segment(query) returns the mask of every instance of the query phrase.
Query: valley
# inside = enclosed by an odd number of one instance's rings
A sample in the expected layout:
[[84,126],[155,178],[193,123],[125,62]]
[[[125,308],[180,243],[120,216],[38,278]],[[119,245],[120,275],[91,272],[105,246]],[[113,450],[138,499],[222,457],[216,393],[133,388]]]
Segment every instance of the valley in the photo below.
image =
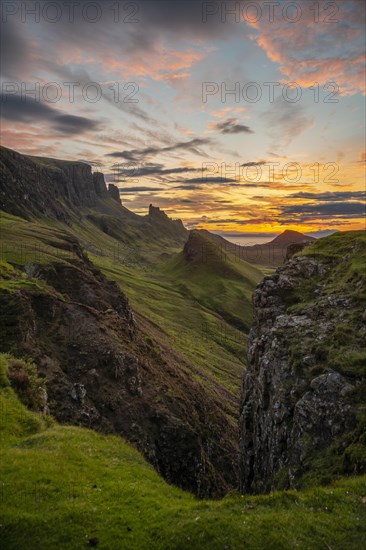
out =
[[[297,232],[285,231],[268,244],[242,248],[207,230],[188,230],[152,204],[142,217],[123,207],[112,185],[108,190],[103,176],[80,163],[26,156],[1,147],[1,260],[0,264],[1,342],[1,403],[3,538],[7,548],[20,548],[29,539],[36,548],[95,546],[129,548],[240,548],[244,539],[251,548],[307,548],[311,547],[356,548],[366,537],[365,475],[366,467],[364,365],[366,240],[364,232],[340,232],[317,241]],[[313,533],[314,515],[318,525]]]

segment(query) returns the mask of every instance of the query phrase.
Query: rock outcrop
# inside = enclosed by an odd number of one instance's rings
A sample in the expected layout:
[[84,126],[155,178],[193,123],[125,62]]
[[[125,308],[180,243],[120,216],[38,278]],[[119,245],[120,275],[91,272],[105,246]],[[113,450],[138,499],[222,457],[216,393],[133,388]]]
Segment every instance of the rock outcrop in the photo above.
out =
[[121,204],[120,194],[119,192],[119,188],[113,184],[109,184],[108,186],[108,190],[109,194],[117,203]]
[[174,238],[186,238],[188,233],[180,219],[174,219],[169,218],[167,214],[158,207],[154,207],[151,203],[149,206],[149,212],[146,218],[147,223],[146,226],[150,226],[150,230],[152,233],[152,235],[160,236],[164,236]]
[[307,255],[293,258],[284,266],[277,269],[276,273],[263,279],[254,294],[254,322],[249,338],[248,367],[243,383],[240,424],[240,443],[241,491],[246,492],[264,492],[277,488],[298,487],[312,481],[328,482],[338,474],[364,471],[366,467],[366,439],[363,425],[366,396],[362,394],[366,388],[365,348],[362,343],[366,333],[366,308],[365,279],[354,265],[355,258],[362,263],[366,248],[364,240],[342,249],[342,237],[333,242],[334,237],[328,237],[329,244],[318,243],[321,253],[315,248],[307,248]]
[[310,241],[308,242],[301,242],[293,243],[287,246],[285,259],[286,261],[290,259],[296,254],[302,251],[307,246],[312,243]]

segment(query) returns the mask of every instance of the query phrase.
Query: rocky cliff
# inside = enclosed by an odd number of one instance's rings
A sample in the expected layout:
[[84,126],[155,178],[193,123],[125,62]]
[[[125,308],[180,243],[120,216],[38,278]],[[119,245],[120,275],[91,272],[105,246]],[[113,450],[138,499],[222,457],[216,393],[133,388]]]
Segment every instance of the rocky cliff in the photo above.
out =
[[364,345],[366,333],[366,283],[365,279],[366,249],[365,232],[349,232],[328,237],[306,248],[302,255],[295,257],[261,282],[254,294],[254,323],[250,335],[247,370],[243,383],[240,424],[240,445],[241,489],[245,492],[263,492],[276,488],[296,487],[312,483],[327,482],[341,474],[366,471],[366,350]]
[[65,221],[70,220],[70,210],[96,206],[100,199],[112,198],[119,200],[116,194],[117,187],[113,186],[108,190],[105,183],[103,174],[97,172],[93,173],[90,165],[80,162],[73,162],[22,155],[4,147],[0,147],[0,187],[1,209],[12,214],[28,218],[28,215],[53,217]]

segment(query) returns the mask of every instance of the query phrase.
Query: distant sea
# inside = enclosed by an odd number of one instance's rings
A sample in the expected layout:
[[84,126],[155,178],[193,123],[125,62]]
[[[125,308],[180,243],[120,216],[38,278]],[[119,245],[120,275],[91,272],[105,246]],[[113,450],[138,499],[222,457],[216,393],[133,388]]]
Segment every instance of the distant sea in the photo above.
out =
[[228,241],[237,244],[241,246],[250,246],[267,243],[274,239],[276,235],[256,236],[229,236],[222,234],[220,235]]

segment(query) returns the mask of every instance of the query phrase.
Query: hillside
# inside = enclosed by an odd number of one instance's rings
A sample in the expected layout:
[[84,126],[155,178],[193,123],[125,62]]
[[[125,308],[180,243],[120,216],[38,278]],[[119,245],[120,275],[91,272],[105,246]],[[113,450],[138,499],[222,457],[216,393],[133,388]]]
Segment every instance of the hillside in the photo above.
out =
[[[182,245],[189,234],[181,222],[171,220],[162,212],[163,216],[152,215],[152,207],[148,216],[138,216],[121,205],[117,187],[113,184],[106,185],[103,173],[92,172],[91,166],[85,163],[22,155],[1,145],[0,150],[0,174],[1,210],[28,220],[36,218],[57,219],[71,227],[86,218],[106,234],[116,237],[128,243],[139,239],[150,242],[157,238],[163,239],[167,237]],[[165,220],[161,224],[161,216]]]
[[360,231],[336,234],[317,241],[261,282],[254,295],[254,321],[249,340],[249,361],[243,384],[240,426],[241,450],[241,485],[244,492],[263,492],[280,488],[294,488],[329,482],[344,474],[353,475],[366,472],[366,271],[366,232]]
[[194,298],[196,302],[208,310],[214,311],[230,324],[232,333],[235,328],[243,332],[242,339],[249,331],[252,321],[252,314],[251,297],[253,289],[262,277],[262,273],[252,265],[236,257],[229,252],[225,252],[215,241],[208,237],[200,231],[191,231],[188,239],[184,246],[183,251],[165,263],[163,270],[166,277],[170,277],[182,291]]
[[[58,237],[75,238],[94,264],[109,278],[117,281],[128,298],[134,311],[154,339],[156,334],[163,338],[170,347],[178,351],[191,365],[194,373],[215,396],[228,392],[230,397],[222,405],[232,418],[237,418],[237,408],[242,370],[246,361],[246,335],[236,327],[243,301],[247,303],[255,286],[262,276],[258,269],[254,278],[244,279],[241,288],[239,279],[227,281],[224,276],[213,275],[216,282],[214,306],[218,305],[227,314],[226,297],[221,288],[234,296],[229,303],[238,313],[233,325],[212,307],[203,308],[196,296],[201,290],[206,291],[205,281],[197,279],[194,294],[187,292],[187,277],[182,281],[175,280],[171,272],[171,265],[180,255],[189,235],[180,222],[171,220],[157,208],[150,206],[148,216],[137,216],[109,198],[100,200],[92,207],[68,208],[69,220],[66,224],[51,217],[26,214],[31,217],[27,224],[12,216],[4,215],[2,227],[4,252],[9,261],[21,264],[53,261],[63,255]],[[4,164],[9,163],[13,153],[17,155],[19,163],[30,162],[29,158],[2,148],[0,151]],[[14,180],[13,189],[36,186],[33,179]],[[250,308],[245,307],[248,328],[251,321]],[[43,159],[42,163],[48,165],[64,161]],[[40,158],[32,157],[36,164],[40,162]]]
[[[237,477],[235,424],[230,425],[220,399],[191,376],[195,368],[167,344],[162,336],[155,332],[134,314],[126,297],[115,282],[107,279],[84,254],[77,239],[58,234],[59,241],[48,248],[50,254],[64,253],[64,257],[22,264],[25,259],[19,255],[2,262],[1,307],[1,350],[31,357],[35,360],[38,370],[47,381],[49,408],[53,416],[62,422],[86,426],[105,433],[119,433],[137,446],[167,480],[201,494],[222,494],[236,484]],[[218,442],[223,429],[227,435]],[[205,430],[209,422],[211,431]]]
[[239,496],[234,493],[221,501],[197,500],[192,495],[164,482],[134,449],[115,436],[101,436],[92,431],[70,426],[61,426],[46,417],[30,412],[21,404],[8,384],[6,373],[11,358],[0,357],[0,430],[2,447],[1,474],[1,535],[2,547],[8,550],[23,548],[50,550],[56,548],[69,549],[95,547],[107,550],[137,550],[151,548],[164,550],[168,548],[218,550],[224,548],[242,548],[243,540],[247,549],[280,548],[286,550],[330,547],[334,550],[359,549],[366,540],[366,508],[365,503],[366,477],[345,479],[332,486],[302,492],[292,491],[271,493],[265,496]]

